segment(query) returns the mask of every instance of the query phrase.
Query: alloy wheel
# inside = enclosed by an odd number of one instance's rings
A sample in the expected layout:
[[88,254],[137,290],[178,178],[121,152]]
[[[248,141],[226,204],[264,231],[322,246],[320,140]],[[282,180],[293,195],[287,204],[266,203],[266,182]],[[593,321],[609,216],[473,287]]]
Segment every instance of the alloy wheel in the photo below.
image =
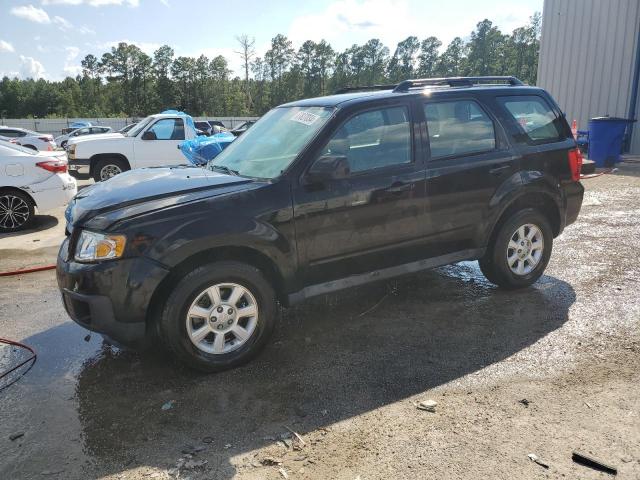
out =
[[109,179],[121,173],[122,173],[122,171],[120,167],[116,165],[112,164],[108,164],[101,168],[100,173],[100,177],[101,181],[104,181]]
[[186,318],[186,330],[189,338],[196,347],[206,353],[219,355],[228,353],[238,349],[248,341],[255,332],[258,321],[258,306],[255,298],[248,288],[234,283],[219,283],[210,287],[198,294],[188,310]]
[[529,274],[534,270],[541,260],[543,256],[544,246],[544,238],[541,230],[537,225],[531,224],[526,224],[521,226],[515,231],[511,237],[507,247],[506,259],[510,270],[515,274],[521,276]]
[[11,230],[16,229],[24,225],[28,222],[30,214],[30,210],[29,206],[25,200],[17,196],[11,195],[0,196],[0,227],[4,229]]

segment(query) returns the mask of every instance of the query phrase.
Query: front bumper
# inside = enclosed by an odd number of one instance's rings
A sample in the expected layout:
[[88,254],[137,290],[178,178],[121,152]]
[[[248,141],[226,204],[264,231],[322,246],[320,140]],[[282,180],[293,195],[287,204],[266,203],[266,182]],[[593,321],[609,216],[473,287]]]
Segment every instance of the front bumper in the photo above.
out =
[[69,173],[73,176],[78,179],[88,179],[90,176],[90,160],[86,159],[75,159],[71,160],[68,160],[68,167]]
[[164,266],[143,257],[139,257],[85,264],[74,261],[69,254],[69,237],[63,242],[58,256],[56,273],[65,308],[71,319],[83,327],[106,336],[120,343],[134,346],[144,343],[146,335],[146,318],[154,292],[169,272]]

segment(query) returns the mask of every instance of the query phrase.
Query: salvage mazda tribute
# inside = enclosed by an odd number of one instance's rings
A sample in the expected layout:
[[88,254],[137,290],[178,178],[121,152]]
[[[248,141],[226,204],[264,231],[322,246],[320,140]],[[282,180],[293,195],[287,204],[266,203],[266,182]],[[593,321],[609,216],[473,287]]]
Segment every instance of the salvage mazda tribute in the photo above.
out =
[[118,343],[140,346],[157,337],[180,360],[197,369],[216,372],[249,361],[265,344],[277,320],[278,304],[286,306],[316,295],[464,260],[477,260],[488,281],[508,289],[530,286],[541,276],[550,259],[553,241],[579,214],[584,190],[579,180],[582,159],[564,116],[550,95],[540,88],[525,86],[515,77],[460,77],[403,81],[397,85],[346,89],[335,95],[298,101],[274,108],[205,167],[164,167],[132,170],[80,191],[66,211],[67,237],[60,249],[56,275],[66,310],[75,322]]

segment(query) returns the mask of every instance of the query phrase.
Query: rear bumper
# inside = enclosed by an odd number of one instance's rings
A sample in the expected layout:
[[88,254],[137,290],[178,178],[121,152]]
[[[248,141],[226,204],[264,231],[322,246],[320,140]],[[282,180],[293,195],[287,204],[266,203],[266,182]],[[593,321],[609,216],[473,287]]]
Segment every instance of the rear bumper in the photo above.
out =
[[561,230],[565,227],[575,222],[578,217],[582,205],[584,193],[584,186],[579,182],[571,182],[562,186],[566,204],[563,226]]
[[86,179],[90,178],[90,160],[86,159],[74,159],[68,161],[68,165],[69,173],[74,177],[78,179]]
[[65,308],[72,320],[87,329],[104,335],[120,343],[136,346],[143,343],[146,336],[146,318],[153,295],[160,283],[169,273],[167,269],[151,260],[141,257],[86,264],[73,261],[68,254],[69,238],[63,242],[58,256],[56,272],[58,284]]
[[65,173],[59,173],[53,175],[43,182],[35,184],[29,185],[27,190],[34,200],[39,214],[59,207],[65,206],[77,193],[77,185],[75,179]]

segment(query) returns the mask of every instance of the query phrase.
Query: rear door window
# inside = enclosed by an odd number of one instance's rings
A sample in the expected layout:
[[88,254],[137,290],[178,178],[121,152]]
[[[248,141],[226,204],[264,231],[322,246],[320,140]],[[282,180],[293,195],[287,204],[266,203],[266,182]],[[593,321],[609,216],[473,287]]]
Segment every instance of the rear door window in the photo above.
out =
[[559,119],[549,104],[541,97],[533,95],[528,95],[524,96],[517,96],[497,97],[508,113],[513,116],[523,133],[533,142],[540,143],[555,141],[562,139],[562,129],[559,123]]
[[461,156],[492,151],[496,148],[496,139],[493,121],[480,106],[476,101],[466,100],[461,100],[438,102],[431,102],[424,105],[424,111],[427,124],[431,155],[432,159]]

